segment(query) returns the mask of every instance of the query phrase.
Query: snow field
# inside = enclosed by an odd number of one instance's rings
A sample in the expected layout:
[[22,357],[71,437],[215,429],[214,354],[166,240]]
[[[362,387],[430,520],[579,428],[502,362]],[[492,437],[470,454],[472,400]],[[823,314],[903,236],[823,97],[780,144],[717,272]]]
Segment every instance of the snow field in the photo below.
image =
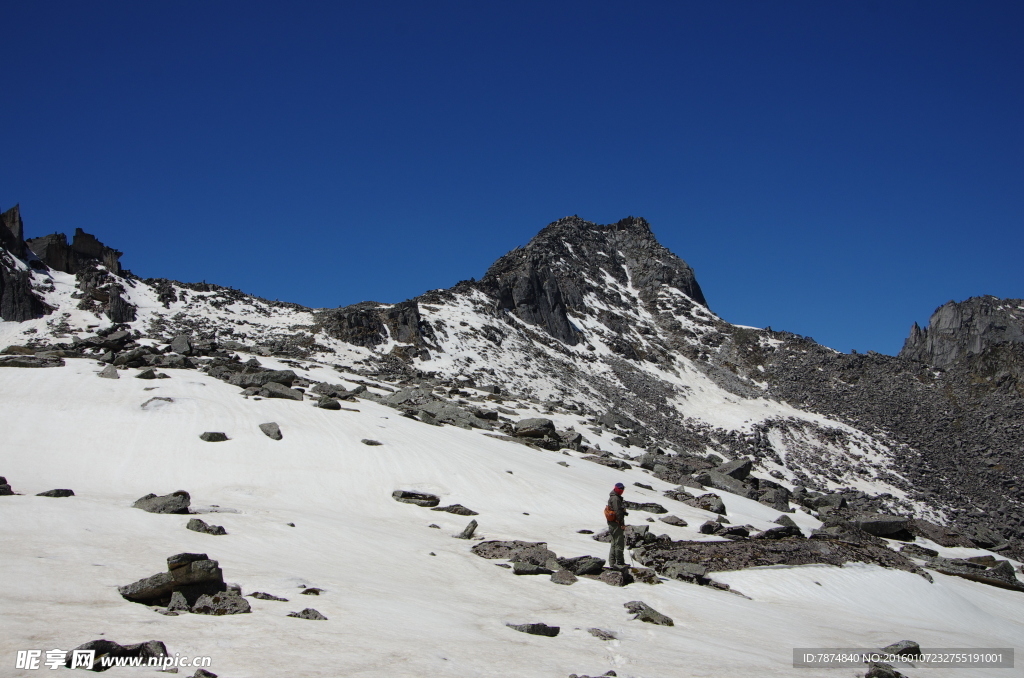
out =
[[[135,380],[135,370],[122,371],[119,381],[99,379],[95,361],[70,359],[64,368],[0,370],[0,473],[25,496],[53,488],[73,488],[78,496],[64,499],[24,496],[0,497],[0,675],[39,675],[12,670],[17,649],[67,649],[101,636],[123,643],[162,639],[172,653],[213,656],[212,670],[224,678],[275,676],[566,676],[571,672],[654,678],[685,676],[791,676],[792,647],[874,647],[910,637],[928,647],[1008,647],[1024,636],[1024,595],[936,574],[934,586],[914,574],[871,566],[766,568],[714,575],[750,598],[677,582],[616,588],[586,578],[566,588],[543,577],[519,577],[469,552],[472,543],[451,538],[471,519],[396,502],[389,497],[395,488],[427,491],[480,512],[478,533],[489,539],[545,540],[559,556],[607,555],[607,547],[576,530],[603,528],[601,510],[613,482],[624,481],[628,500],[658,502],[691,524],[687,529],[652,522],[652,531],[689,539],[711,514],[659,496],[669,486],[637,468],[624,473],[559,453],[540,451],[453,427],[430,427],[370,401],[342,404],[359,412],[319,410],[308,402],[242,399],[237,388],[194,371],[166,370],[171,380]],[[253,614],[222,617],[162,615],[122,599],[115,588],[166,569],[165,558],[181,551],[208,553],[246,594],[259,590],[290,598],[289,603],[249,599]],[[147,492],[164,493],[187,489],[200,518],[229,530],[221,538],[185,530],[189,516],[149,514],[129,506]],[[753,501],[716,491],[725,499],[731,523],[768,527],[779,513]],[[676,620],[671,629],[632,621],[621,604],[640,599]],[[519,634],[503,625],[538,621],[563,627],[556,639]],[[1011,671],[932,670],[928,676],[1012,676]],[[855,669],[802,669],[800,676],[859,676]],[[326,623],[287,618],[307,606],[328,616]],[[270,441],[257,427],[268,420],[280,424],[285,439]],[[620,640],[603,642],[585,632],[590,626],[614,631]],[[204,431],[224,431],[232,440],[207,444],[197,437]],[[343,375],[316,366],[308,375],[338,383]],[[792,517],[807,531],[818,522],[800,511]],[[301,584],[325,589],[321,596],[299,596]],[[641,524],[649,514],[636,511],[628,521]],[[653,492],[633,487],[635,480],[654,486]],[[382,446],[365,446],[362,438],[379,440]],[[115,669],[125,675],[150,669]]]

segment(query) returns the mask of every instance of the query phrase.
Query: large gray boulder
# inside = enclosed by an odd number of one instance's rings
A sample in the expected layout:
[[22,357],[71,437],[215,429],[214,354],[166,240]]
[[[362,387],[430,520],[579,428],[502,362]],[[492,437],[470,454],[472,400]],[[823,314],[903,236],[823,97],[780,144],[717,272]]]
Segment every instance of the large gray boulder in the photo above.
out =
[[168,605],[174,591],[180,592],[190,603],[194,603],[202,594],[214,594],[226,590],[222,572],[217,561],[209,559],[206,554],[182,553],[168,558],[168,570],[118,588],[119,592],[126,600],[151,605],[155,604]]
[[724,491],[744,497],[748,498],[752,498],[754,492],[752,488],[741,481],[733,477],[719,472],[715,470],[705,470],[694,475],[694,480],[704,486]]
[[603,570],[606,561],[604,559],[588,555],[569,558],[559,558],[557,563],[565,570],[569,571],[578,576],[589,575],[599,575]]
[[191,611],[196,614],[204,614],[218,616],[233,614],[241,614],[251,612],[250,604],[235,590],[229,589],[218,593],[201,595],[192,607]]
[[226,380],[230,383],[244,388],[251,387],[261,387],[274,382],[290,388],[298,376],[291,370],[269,370],[259,367],[250,366],[239,372],[231,374]]
[[39,493],[35,496],[61,498],[75,496],[75,493],[70,489],[55,489]]
[[187,529],[198,532],[217,536],[226,535],[227,533],[223,526],[210,525],[198,518],[192,518],[186,525]]
[[226,434],[222,432],[208,432],[210,431],[200,434],[200,439],[206,442],[221,442],[229,440]]
[[554,423],[550,419],[544,418],[528,418],[520,421],[514,424],[513,429],[514,436],[525,437],[534,437],[538,438],[556,435]]
[[299,612],[292,612],[287,615],[289,617],[311,620],[328,620],[328,618],[313,608],[306,608]]
[[485,541],[473,546],[471,550],[474,554],[487,559],[503,559],[543,566],[551,559],[557,558],[556,554],[547,548],[547,544],[543,542],[501,541]]
[[753,463],[748,459],[740,459],[727,462],[714,469],[715,472],[728,476],[736,480],[741,481],[745,480],[750,474],[753,468]]
[[148,494],[132,503],[134,508],[138,508],[151,513],[174,514],[189,514],[190,496],[188,491],[180,490],[164,496],[158,496],[154,494]]
[[269,381],[260,389],[260,395],[269,398],[276,398],[289,399],[297,401],[301,401],[305,398],[302,392],[288,387],[278,382]]
[[187,335],[177,335],[171,342],[169,347],[170,351],[178,354],[184,356],[190,355],[192,351],[192,343],[190,337]]
[[913,538],[909,531],[912,524],[912,519],[892,515],[863,513],[856,515],[851,522],[860,529],[869,534],[882,537],[904,536]]
[[283,436],[279,426],[276,422],[267,422],[259,425],[260,430],[268,437],[274,440],[282,440]]
[[113,364],[109,364],[101,370],[97,375],[102,378],[113,379],[119,379],[118,372],[116,368]]
[[710,493],[682,502],[690,506],[721,515],[726,515],[726,509],[723,500],[716,494]]

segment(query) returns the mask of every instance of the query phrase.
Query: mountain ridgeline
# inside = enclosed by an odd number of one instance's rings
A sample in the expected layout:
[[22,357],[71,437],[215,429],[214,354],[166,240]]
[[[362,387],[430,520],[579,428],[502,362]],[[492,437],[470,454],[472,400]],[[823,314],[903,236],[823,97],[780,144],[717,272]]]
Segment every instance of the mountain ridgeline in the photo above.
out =
[[[569,216],[547,226],[527,244],[499,258],[483,276],[397,304],[367,302],[336,309],[312,309],[254,298],[231,288],[138,277],[120,267],[120,254],[79,229],[70,245],[61,233],[25,241],[18,207],[4,213],[0,233],[0,317],[18,324],[7,328],[8,352],[120,359],[94,336],[126,330],[137,345],[165,346],[185,335],[194,369],[226,369],[239,352],[344,366],[397,389],[455,389],[461,384],[483,384],[579,417],[591,428],[618,431],[622,453],[592,448],[603,464],[639,463],[663,480],[683,484],[721,460],[749,460],[761,478],[760,485],[744,489],[752,499],[784,506],[819,493],[841,495],[854,506],[913,515],[947,526],[975,544],[1024,555],[1024,422],[1024,301],[979,297],[939,307],[926,329],[914,325],[900,356],[841,354],[793,333],[733,326],[712,312],[691,266],[659,244],[646,220],[632,217],[604,226]],[[436,418],[411,396],[388,403],[423,421]],[[486,425],[469,416],[456,425]],[[585,426],[574,445],[587,447]]]

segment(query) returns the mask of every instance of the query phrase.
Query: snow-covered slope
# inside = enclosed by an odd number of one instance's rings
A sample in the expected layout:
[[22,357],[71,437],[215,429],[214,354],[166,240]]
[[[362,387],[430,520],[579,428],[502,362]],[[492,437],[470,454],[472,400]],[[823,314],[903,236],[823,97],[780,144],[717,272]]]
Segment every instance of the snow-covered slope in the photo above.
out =
[[[0,654],[3,676],[39,675],[13,669],[17,650],[69,648],[100,637],[125,644],[160,639],[173,655],[212,657],[212,671],[226,678],[273,676],[566,676],[571,673],[659,678],[682,676],[790,676],[793,647],[877,647],[909,637],[926,647],[1011,647],[1024,636],[1024,595],[936,573],[934,584],[915,574],[871,565],[776,567],[715,574],[742,595],[677,581],[617,588],[584,577],[572,586],[558,586],[543,576],[519,576],[469,552],[473,542],[452,538],[470,519],[392,501],[393,489],[428,491],[478,511],[479,534],[488,539],[544,540],[559,556],[606,555],[606,546],[577,531],[602,528],[601,510],[611,484],[623,481],[630,500],[660,502],[691,526],[655,525],[675,539],[716,539],[694,529],[713,515],[661,496],[672,486],[642,469],[616,470],[581,459],[583,452],[540,450],[491,437],[483,430],[428,426],[370,400],[343,403],[346,409],[328,412],[302,400],[240,398],[238,388],[194,370],[165,369],[167,380],[139,380],[127,369],[118,380],[98,379],[94,360],[68,359],[62,368],[0,370],[0,411],[3,415],[1,471],[20,496],[0,497]],[[252,614],[217,617],[198,615],[165,616],[121,598],[116,587],[163,570],[165,558],[179,552],[209,553],[245,594],[260,590],[290,599],[288,603],[251,599]],[[226,537],[186,531],[187,515],[153,515],[130,507],[139,496],[189,490],[200,518],[227,527]],[[731,522],[767,528],[780,513],[756,501],[712,490],[724,498]],[[622,603],[640,599],[676,621],[672,628],[631,620]],[[299,377],[354,385],[359,375],[303,362]],[[504,624],[541,622],[562,627],[555,638],[521,634]],[[981,669],[931,670],[935,677],[994,675]],[[285,615],[312,606],[329,619],[310,622]],[[855,669],[800,669],[807,676],[860,675]],[[284,440],[272,441],[257,426],[270,420],[280,424]],[[66,487],[77,493],[69,498],[35,497],[35,492]],[[231,440],[214,444],[199,440],[203,431],[224,431]],[[807,531],[820,523],[800,510],[792,516]],[[519,415],[542,414],[542,408],[517,399]],[[586,630],[595,627],[614,632],[618,640],[601,641]],[[980,550],[937,548],[946,555],[976,555]],[[323,588],[321,596],[299,596],[301,585]],[[644,524],[648,514],[634,510],[629,522]],[[153,669],[113,669],[118,673],[149,673]],[[268,367],[285,366],[272,359],[260,359]]]

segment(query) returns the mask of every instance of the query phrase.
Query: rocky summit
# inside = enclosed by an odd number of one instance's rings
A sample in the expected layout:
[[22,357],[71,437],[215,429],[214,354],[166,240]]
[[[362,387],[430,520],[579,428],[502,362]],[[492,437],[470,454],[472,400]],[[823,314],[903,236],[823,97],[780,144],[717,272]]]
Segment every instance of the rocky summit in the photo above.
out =
[[[1024,300],[979,297],[941,306],[925,329],[914,325],[900,355],[840,353],[792,332],[736,326],[719,317],[689,264],[659,244],[648,221],[634,216],[603,226],[574,216],[555,221],[476,278],[396,303],[369,302],[327,310],[274,302],[218,285],[140,278],[121,266],[122,253],[82,232],[28,238],[16,206],[0,219],[0,397],[14,414],[0,433],[0,444],[16,452],[0,483],[6,530],[37,510],[89,522],[61,538],[88,539],[94,526],[103,546],[82,563],[122,554],[133,566],[111,563],[121,580],[96,571],[96,609],[157,610],[161,624],[185,614],[209,614],[211,635],[244,612],[246,625],[273,614],[328,643],[344,623],[403,656],[405,622],[427,634],[448,624],[433,611],[451,600],[488,618],[459,621],[466,640],[493,621],[496,642],[561,649],[563,642],[603,642],[580,629],[599,629],[625,648],[642,633],[703,632],[699,618],[662,590],[700,585],[693,604],[708,612],[726,595],[731,605],[847,585],[841,577],[870,577],[862,592],[909,605],[956,586],[957,596],[1020,595],[1024,544]],[[602,508],[613,483],[624,484],[631,567],[607,568],[608,542]],[[216,559],[187,552],[188,564],[134,582],[172,542],[192,550],[218,548]],[[609,587],[648,587],[640,600],[584,618],[564,613],[606,600]],[[452,651],[457,660],[412,658],[419,675],[448,675],[476,660]],[[318,610],[274,611],[296,586],[319,593]],[[420,608],[446,576],[467,586]],[[359,598],[408,585],[391,606]],[[262,590],[249,605],[240,595],[241,585]],[[754,675],[768,671],[760,665],[720,675]],[[775,628],[764,625],[740,633],[771,636]],[[830,606],[852,598],[826,589]],[[55,503],[51,487],[75,487]],[[223,582],[220,562],[240,583]],[[752,607],[734,618],[761,619]],[[311,544],[331,555],[309,558]],[[343,577],[324,582],[351,559]],[[22,531],[10,541],[31,548]],[[947,635],[933,647],[957,646]]]

